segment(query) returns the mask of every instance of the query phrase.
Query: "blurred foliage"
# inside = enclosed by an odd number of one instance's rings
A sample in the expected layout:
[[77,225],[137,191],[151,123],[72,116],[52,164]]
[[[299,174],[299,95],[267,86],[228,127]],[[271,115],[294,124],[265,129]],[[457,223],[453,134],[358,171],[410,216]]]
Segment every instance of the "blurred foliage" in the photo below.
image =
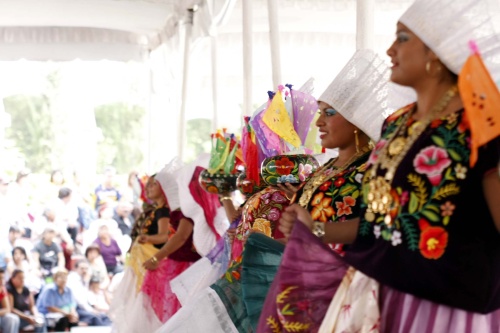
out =
[[142,164],[144,157],[143,151],[144,147],[144,136],[143,134],[146,111],[143,107],[135,105],[129,105],[125,103],[115,103],[98,106],[95,109],[96,126],[102,131],[102,137],[97,146],[97,170],[103,170],[106,166],[110,165],[115,167],[118,173],[127,173],[131,170],[135,169]]
[[187,145],[185,151],[186,151],[184,160],[188,163],[194,160],[202,153],[210,153],[211,147],[211,141],[212,125],[210,119],[201,118],[198,118],[187,121],[186,127]]
[[50,102],[47,96],[36,96],[17,95],[4,98],[5,111],[11,115],[11,126],[6,129],[6,137],[13,142],[23,156],[26,162],[26,166],[35,172],[49,172],[51,169],[51,164],[46,162],[53,160],[53,149],[55,141],[55,137],[53,129],[53,115],[50,109]]

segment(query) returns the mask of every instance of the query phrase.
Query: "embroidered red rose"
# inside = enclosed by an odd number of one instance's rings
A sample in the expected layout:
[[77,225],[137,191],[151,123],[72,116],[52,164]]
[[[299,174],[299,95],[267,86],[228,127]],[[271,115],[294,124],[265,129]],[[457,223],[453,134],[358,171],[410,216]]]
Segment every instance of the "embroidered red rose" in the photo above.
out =
[[428,221],[422,218],[418,221],[421,232],[419,244],[420,251],[423,256],[428,259],[439,259],[444,253],[447,246],[448,240],[448,233],[444,228],[431,226]]
[[318,188],[322,191],[323,191],[323,192],[328,190],[332,183],[333,182],[330,181],[326,182]]
[[442,178],[442,174],[443,170],[447,168],[451,163],[451,161],[446,150],[442,148],[434,146],[430,146],[423,149],[418,153],[413,162],[414,167],[416,172],[427,175],[428,178],[432,185],[435,186],[439,184]]
[[295,162],[290,161],[288,157],[283,157],[278,160],[277,159],[275,163],[276,167],[276,172],[280,175],[289,175],[293,169],[295,164],[293,163]]
[[345,182],[345,178],[341,177],[339,178],[338,178],[334,181],[334,185],[337,187],[339,187],[343,185],[346,181]]

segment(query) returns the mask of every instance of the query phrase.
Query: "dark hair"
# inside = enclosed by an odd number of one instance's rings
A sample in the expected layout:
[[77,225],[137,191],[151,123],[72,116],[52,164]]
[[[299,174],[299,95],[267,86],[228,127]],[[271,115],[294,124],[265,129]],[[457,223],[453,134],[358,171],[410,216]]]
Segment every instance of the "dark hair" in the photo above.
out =
[[9,282],[14,278],[21,273],[24,273],[24,271],[20,269],[14,269],[14,271],[13,271],[9,280]]
[[71,195],[72,191],[71,189],[66,187],[62,187],[59,191],[58,195],[59,199],[63,199],[69,197]]
[[17,246],[12,249],[12,256],[14,256],[15,251],[18,250],[24,255],[26,261],[27,260],[28,262],[28,257],[25,249],[23,248],[25,247]]
[[5,273],[5,269],[1,267],[0,268],[0,274]]
[[88,253],[92,250],[96,250],[99,254],[100,256],[101,252],[100,248],[97,244],[93,243],[94,244],[89,245],[85,251],[85,255],[86,259],[88,257]]
[[18,226],[14,225],[11,225],[9,228],[9,233],[14,232],[21,232],[21,230]]

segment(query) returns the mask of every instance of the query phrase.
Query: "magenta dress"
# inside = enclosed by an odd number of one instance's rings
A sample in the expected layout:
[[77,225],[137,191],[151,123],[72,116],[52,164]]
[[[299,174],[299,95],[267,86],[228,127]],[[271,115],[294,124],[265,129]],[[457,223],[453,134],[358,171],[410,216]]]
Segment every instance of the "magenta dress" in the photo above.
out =
[[[177,250],[173,253],[169,255],[167,259],[161,260],[158,269],[151,271],[147,271],[144,280],[141,291],[146,295],[145,302],[150,303],[153,310],[159,320],[164,323],[180,309],[181,305],[170,287],[170,281],[179,275],[192,265],[196,261],[201,257],[196,251],[193,244],[192,233],[187,241]],[[179,227],[180,221],[184,218],[193,223],[191,219],[185,217],[179,209],[170,213],[170,223],[169,238],[173,236]]]

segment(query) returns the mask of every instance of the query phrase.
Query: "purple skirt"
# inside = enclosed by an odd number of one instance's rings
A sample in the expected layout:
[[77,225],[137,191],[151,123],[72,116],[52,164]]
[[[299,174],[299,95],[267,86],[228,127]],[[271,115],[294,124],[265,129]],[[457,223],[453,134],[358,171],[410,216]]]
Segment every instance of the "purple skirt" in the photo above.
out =
[[450,332],[457,333],[500,333],[500,309],[485,315],[466,311],[439,304],[413,296],[413,295],[400,292],[386,286],[381,286],[380,295],[380,309],[381,313],[380,332],[396,333],[435,333]]
[[[295,226],[285,250],[280,268],[268,294],[261,315],[257,332],[291,332],[300,330],[306,332],[314,332],[318,330],[329,305],[344,276],[347,267],[338,254],[334,253],[307,229],[300,221]],[[398,333],[470,333],[500,333],[500,310],[484,315],[442,305],[401,292],[386,286],[380,286],[379,295],[379,301],[380,321],[371,332]]]

